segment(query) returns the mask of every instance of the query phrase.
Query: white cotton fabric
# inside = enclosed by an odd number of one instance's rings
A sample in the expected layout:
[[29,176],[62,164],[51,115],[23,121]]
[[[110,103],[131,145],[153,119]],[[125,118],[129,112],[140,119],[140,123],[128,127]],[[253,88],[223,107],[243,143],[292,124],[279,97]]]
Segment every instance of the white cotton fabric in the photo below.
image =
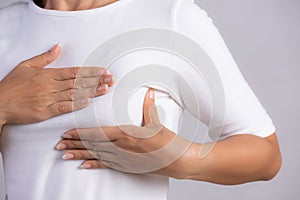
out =
[[[100,8],[82,11],[58,11],[41,9],[30,0],[26,1],[0,1],[0,20],[0,81],[20,62],[49,49],[58,42],[62,45],[62,52],[59,58],[48,67],[58,68],[82,65],[92,51],[106,40],[115,35],[132,30],[146,28],[158,28],[176,31],[189,37],[204,49],[215,65],[223,82],[225,94],[225,118],[221,138],[225,138],[232,135],[245,133],[265,137],[275,132],[275,128],[270,118],[244,79],[218,31],[207,14],[190,0],[122,0]],[[168,178],[160,176],[149,175],[127,174],[107,169],[103,170],[79,170],[81,161],[62,161],[63,152],[55,151],[55,146],[65,131],[78,127],[89,127],[117,125],[110,106],[113,97],[114,85],[108,94],[94,99],[89,107],[75,113],[66,114],[38,123],[26,125],[5,125],[1,138],[1,151],[3,155],[7,196],[8,200],[107,200],[167,200]],[[198,105],[202,112],[201,116],[192,105],[180,105],[166,92],[156,91],[156,103],[166,110],[162,119],[163,124],[170,129],[177,132],[182,112],[184,108],[204,123],[208,125],[211,118],[212,109],[210,103],[210,96],[205,87],[205,81],[191,72],[188,63],[178,59],[174,59],[172,68],[182,73],[191,86],[195,89]],[[141,65],[154,63],[167,65],[166,52],[145,49],[127,54],[112,64],[110,70],[118,82],[129,70]],[[133,124],[141,126],[143,98],[147,88],[141,87],[129,102],[129,108]],[[86,117],[79,120],[74,117],[84,115],[91,108],[94,112],[96,120]]]

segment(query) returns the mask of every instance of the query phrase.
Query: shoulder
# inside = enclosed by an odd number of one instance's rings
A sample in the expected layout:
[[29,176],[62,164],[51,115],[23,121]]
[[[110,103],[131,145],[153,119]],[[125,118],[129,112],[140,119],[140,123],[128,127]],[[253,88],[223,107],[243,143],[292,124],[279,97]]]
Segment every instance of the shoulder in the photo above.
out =
[[212,23],[212,19],[208,16],[207,12],[194,2],[194,0],[177,0],[177,2],[174,8],[174,23],[175,29],[181,29],[185,30],[186,29],[188,30],[198,28],[202,25],[203,26]]
[[13,1],[1,0],[0,7],[0,27],[5,27],[1,29],[0,30],[0,57],[4,56],[7,51],[20,35],[21,31],[20,30],[22,27],[22,19],[24,15],[27,5],[25,1]]
[[1,0],[0,3],[0,13],[1,17],[0,19],[2,19],[6,17],[12,16],[16,16],[22,14],[19,12],[26,8],[29,0]]
[[196,42],[204,48],[207,47],[212,46],[212,43],[218,43],[223,42],[219,32],[215,26],[212,19],[209,16],[207,12],[194,2],[194,0],[177,0],[177,4],[174,8],[173,21],[173,30],[184,35],[188,37]]
[[9,5],[19,4],[23,4],[28,2],[30,0],[1,0],[0,3],[0,9],[3,8],[11,6]]
[[27,0],[5,0],[0,2],[0,27],[5,27],[5,29],[1,29],[0,33],[0,37],[1,36],[8,34],[12,34],[11,30],[16,30],[19,26],[20,28],[20,23],[25,10],[27,7]]

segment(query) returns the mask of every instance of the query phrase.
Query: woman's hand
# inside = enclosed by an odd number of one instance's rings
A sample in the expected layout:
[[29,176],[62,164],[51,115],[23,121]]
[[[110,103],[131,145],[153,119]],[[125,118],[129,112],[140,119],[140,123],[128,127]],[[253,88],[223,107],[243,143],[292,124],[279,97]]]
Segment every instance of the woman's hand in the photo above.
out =
[[272,179],[279,171],[281,164],[281,155],[275,133],[266,138],[262,138],[249,134],[234,135],[223,140],[218,141],[209,154],[204,159],[199,157],[200,150],[210,148],[210,143],[199,144],[189,142],[184,139],[177,136],[171,131],[161,125],[158,118],[154,104],[153,95],[150,90],[147,94],[144,102],[144,118],[145,126],[141,127],[131,126],[107,127],[72,130],[63,135],[63,140],[59,142],[56,148],[59,150],[67,150],[63,158],[69,160],[85,160],[81,167],[85,169],[106,168],[112,168],[120,171],[134,173],[147,173],[149,172],[179,179],[187,179],[211,182],[221,184],[238,184],[255,181]]
[[112,168],[121,171],[133,173],[144,173],[153,172],[170,176],[177,177],[181,175],[177,172],[182,164],[182,159],[178,159],[186,150],[190,146],[190,142],[176,136],[176,134],[164,127],[160,122],[156,109],[154,99],[154,93],[153,89],[149,89],[144,100],[144,126],[140,127],[128,125],[115,127],[107,127],[71,130],[63,135],[63,140],[59,142],[56,148],[60,150],[68,149],[62,158],[69,160],[87,160],[82,164],[81,168],[89,169],[102,168]]
[[0,127],[5,124],[23,124],[36,122],[45,120],[54,116],[78,110],[86,107],[89,103],[88,99],[97,96],[107,93],[108,89],[108,85],[113,85],[112,75],[108,74],[104,68],[96,67],[85,67],[83,68],[77,67],[57,69],[51,68],[42,68],[54,61],[58,56],[60,52],[60,48],[57,44],[49,51],[25,61],[22,62],[11,71],[0,83]]

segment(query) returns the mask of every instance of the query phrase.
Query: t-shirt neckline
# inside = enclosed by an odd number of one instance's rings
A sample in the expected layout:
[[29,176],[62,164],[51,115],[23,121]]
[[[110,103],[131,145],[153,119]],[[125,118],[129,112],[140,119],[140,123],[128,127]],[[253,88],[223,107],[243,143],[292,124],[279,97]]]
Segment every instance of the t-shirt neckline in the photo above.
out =
[[128,3],[133,0],[119,0],[113,3],[97,8],[90,9],[86,10],[68,11],[53,10],[47,9],[42,8],[35,4],[33,0],[30,0],[28,3],[29,8],[33,11],[37,13],[45,15],[64,16],[78,16],[94,14],[103,12],[104,11],[112,9],[119,6],[124,5]]

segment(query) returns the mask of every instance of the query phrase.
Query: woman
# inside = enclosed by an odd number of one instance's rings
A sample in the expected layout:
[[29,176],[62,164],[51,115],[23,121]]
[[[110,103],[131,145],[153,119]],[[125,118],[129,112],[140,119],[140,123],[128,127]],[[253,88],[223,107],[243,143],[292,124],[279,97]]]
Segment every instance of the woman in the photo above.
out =
[[[215,65],[223,81],[226,101],[226,115],[222,132],[222,138],[208,156],[200,160],[197,154],[202,145],[193,143],[183,156],[171,164],[148,174],[123,173],[118,171],[134,172],[134,167],[143,164],[139,159],[132,160],[129,153],[128,158],[115,153],[116,147],[127,152],[140,153],[152,152],[166,145],[175,138],[182,108],[186,109],[208,125],[211,112],[207,94],[198,87],[203,84],[203,79],[188,79],[197,92],[196,98],[199,107],[204,109],[203,116],[198,116],[190,105],[180,105],[166,92],[155,90],[155,104],[165,108],[166,118],[163,125],[158,121],[158,115],[149,108],[154,105],[152,89],[146,94],[148,88],[140,88],[133,96],[133,100],[129,106],[130,111],[138,116],[132,121],[136,126],[129,126],[133,137],[124,133],[124,129],[117,127],[110,105],[113,98],[113,91],[95,99],[87,108],[77,112],[58,116],[39,123],[24,125],[6,125],[2,132],[1,147],[3,154],[8,200],[28,199],[166,199],[168,184],[168,177],[206,181],[222,184],[237,184],[251,181],[268,180],[275,176],[280,167],[281,159],[273,124],[261,105],[244,80],[218,32],[204,11],[198,8],[192,0],[162,0],[158,1],[136,0],[105,1],[101,0],[86,1],[50,0],[40,2],[39,6],[30,0],[1,8],[1,23],[8,25],[1,38],[5,45],[0,52],[7,57],[0,61],[5,71],[0,71],[3,77],[19,62],[47,48],[53,43],[60,42],[63,51],[61,57],[46,67],[51,68],[82,65],[91,52],[108,39],[118,34],[137,29],[150,28],[168,29],[188,36],[205,50]],[[139,60],[143,65],[155,62],[167,62],[157,52],[144,50],[123,57],[111,64],[110,70],[116,79],[116,84]],[[56,111],[36,119],[38,112],[30,114],[31,120],[19,120],[17,116],[24,116],[14,112],[11,118],[17,120],[6,121],[12,123],[28,123],[43,120],[60,113]],[[135,137],[150,129],[158,132],[154,137],[140,139]],[[53,149],[63,132],[66,138],[55,147],[60,150],[69,149],[65,155]],[[117,169],[89,170],[78,169],[81,164],[83,168],[98,168],[109,167]],[[85,114],[91,108],[95,113],[95,119],[87,118]],[[78,139],[83,139],[91,144],[89,151],[85,150],[86,145]],[[100,83],[94,80],[88,87],[95,87]],[[144,128],[137,129],[142,123],[144,107]],[[57,45],[51,61],[58,55]],[[186,145],[186,141],[180,138],[178,144]],[[101,160],[88,160],[82,165],[82,160],[96,158]],[[5,78],[4,83],[10,82],[14,79]],[[98,145],[100,137],[105,138],[100,145]],[[85,78],[95,78],[95,72],[93,74]],[[94,127],[103,127],[100,132]],[[79,128],[81,135],[73,128]],[[63,162],[62,157],[71,161]],[[37,72],[33,70],[26,73],[29,74]],[[74,75],[63,79],[73,79]],[[50,80],[46,85],[54,85]],[[87,97],[84,92],[79,97]],[[34,66],[43,67],[46,63]],[[157,157],[163,161],[165,157]],[[84,107],[79,105],[76,110]],[[8,86],[2,90],[7,91]],[[146,97],[143,105],[145,93]]]

